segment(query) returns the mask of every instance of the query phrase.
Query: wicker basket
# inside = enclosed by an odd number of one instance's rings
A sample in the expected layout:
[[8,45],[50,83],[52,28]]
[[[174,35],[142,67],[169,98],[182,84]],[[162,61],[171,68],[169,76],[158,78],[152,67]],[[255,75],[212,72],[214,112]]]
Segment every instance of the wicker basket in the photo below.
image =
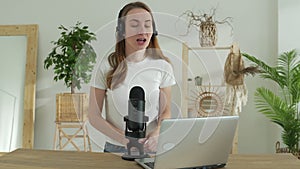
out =
[[200,28],[199,35],[200,45],[203,47],[211,47],[216,45],[217,39],[217,30],[216,25],[215,23],[211,21],[206,21],[208,22],[203,22],[200,24]]
[[85,93],[78,93],[74,94],[68,93],[61,93],[56,95],[56,122],[82,122],[86,120],[87,119],[88,105],[88,95]]
[[[288,149],[290,148],[284,147],[286,148],[282,148],[280,147],[280,143],[278,140],[275,145],[276,153],[290,153],[292,152]],[[300,161],[300,150],[299,152],[293,153],[293,155],[295,155]]]

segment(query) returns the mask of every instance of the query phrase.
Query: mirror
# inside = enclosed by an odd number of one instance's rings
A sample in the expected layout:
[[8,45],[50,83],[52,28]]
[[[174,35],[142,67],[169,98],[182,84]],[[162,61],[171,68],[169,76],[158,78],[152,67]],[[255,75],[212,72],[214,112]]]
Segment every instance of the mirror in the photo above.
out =
[[[12,149],[21,147],[32,149],[34,142],[34,130],[35,108],[36,73],[37,52],[38,38],[38,25],[0,25],[0,49],[2,49],[0,52],[1,65],[0,74],[1,81],[0,86],[0,132],[5,131],[0,134],[7,133],[7,135],[1,137],[0,147],[9,146],[1,149],[11,151]],[[10,143],[3,141],[8,139]],[[12,139],[14,143],[12,147]],[[15,147],[17,144],[20,147]]]

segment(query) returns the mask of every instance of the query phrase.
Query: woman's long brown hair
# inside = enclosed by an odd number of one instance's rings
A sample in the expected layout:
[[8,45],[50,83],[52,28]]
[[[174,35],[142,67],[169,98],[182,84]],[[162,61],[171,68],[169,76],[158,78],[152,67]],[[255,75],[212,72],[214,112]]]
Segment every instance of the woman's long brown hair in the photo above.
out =
[[[121,29],[125,29],[125,23],[123,18],[125,17],[130,10],[137,8],[141,8],[149,12],[152,18],[153,24],[152,26],[154,29],[155,25],[154,19],[150,9],[147,5],[141,2],[135,2],[125,5],[120,11],[118,17],[117,37],[116,36],[117,43],[116,41],[115,51],[109,55],[108,60],[111,67],[112,68],[108,73],[106,77],[106,81],[108,88],[113,89],[117,87],[118,85],[124,81],[127,73],[127,65],[125,60],[126,56],[125,51],[125,40],[123,35],[124,34],[119,32],[125,32],[125,30],[119,30]],[[152,35],[151,39],[146,51],[146,56],[150,56],[156,59],[163,59],[167,61],[167,62],[171,62],[168,58],[164,56],[159,46],[157,38],[155,35]],[[123,28],[118,27],[121,25],[124,25]]]

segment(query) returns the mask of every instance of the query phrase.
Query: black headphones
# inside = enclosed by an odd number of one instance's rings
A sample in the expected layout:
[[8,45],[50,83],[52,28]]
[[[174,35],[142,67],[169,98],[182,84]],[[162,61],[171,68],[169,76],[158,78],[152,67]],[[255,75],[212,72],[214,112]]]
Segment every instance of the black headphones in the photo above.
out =
[[[117,26],[116,28],[116,32],[118,36],[118,37],[122,37],[124,38],[125,31],[125,27],[124,18],[123,20],[120,16],[122,13],[122,9],[119,13]],[[154,20],[152,22],[153,32],[152,36],[157,36],[158,34],[157,29],[156,31],[156,26]]]

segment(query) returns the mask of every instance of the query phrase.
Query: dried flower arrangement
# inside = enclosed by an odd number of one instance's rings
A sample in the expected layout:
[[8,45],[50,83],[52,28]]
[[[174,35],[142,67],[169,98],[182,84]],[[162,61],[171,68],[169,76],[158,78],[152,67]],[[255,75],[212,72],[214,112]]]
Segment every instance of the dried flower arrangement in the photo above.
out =
[[188,34],[192,26],[196,26],[196,27],[199,32],[199,36],[200,44],[202,47],[206,47],[215,46],[217,41],[217,29],[216,25],[219,24],[228,24],[231,28],[232,31],[233,29],[232,22],[233,18],[231,17],[227,17],[225,18],[221,21],[216,20],[215,17],[216,12],[216,8],[212,8],[210,13],[203,13],[203,15],[200,11],[199,14],[196,13],[190,10],[185,11],[181,16],[185,16],[188,21],[187,32],[186,34]]

